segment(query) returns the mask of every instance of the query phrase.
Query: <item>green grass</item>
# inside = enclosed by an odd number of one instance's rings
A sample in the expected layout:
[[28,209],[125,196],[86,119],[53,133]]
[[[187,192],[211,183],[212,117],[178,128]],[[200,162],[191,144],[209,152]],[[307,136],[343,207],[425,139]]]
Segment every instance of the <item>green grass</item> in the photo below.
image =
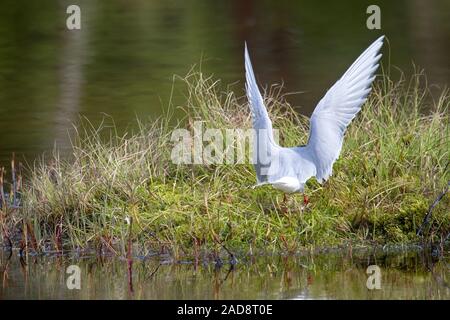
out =
[[[449,93],[446,89],[432,99],[422,74],[393,83],[387,76],[379,77],[367,102],[347,132],[340,158],[334,165],[333,176],[322,186],[312,179],[308,182],[306,192],[311,202],[302,213],[300,207],[303,203],[302,195],[292,197],[286,210],[280,205],[283,195],[269,186],[254,189],[248,188],[256,182],[252,165],[176,165],[171,162],[170,155],[173,144],[170,140],[172,130],[198,120],[204,121],[204,128],[251,128],[251,119],[245,97],[237,96],[214,79],[194,71],[181,80],[186,89],[185,120],[173,125],[174,106],[169,107],[168,115],[150,124],[139,124],[139,130],[124,136],[118,136],[114,128],[103,126],[97,128],[85,121],[73,139],[73,156],[63,161],[56,155],[49,161],[40,161],[30,170],[21,190],[22,209],[3,209],[1,222],[4,230],[22,229],[24,239],[36,238],[36,248],[82,248],[103,246],[113,252],[124,253],[129,230],[124,218],[133,217],[132,242],[147,250],[168,250],[176,256],[207,250],[220,250],[221,243],[232,250],[250,251],[262,249],[291,252],[307,247],[340,245],[344,243],[374,244],[419,242],[416,232],[433,201],[450,181],[448,165],[450,156]],[[280,93],[281,88],[272,88],[265,97],[274,126],[280,130],[282,145],[292,146],[307,142],[308,119],[292,109]],[[450,231],[449,197],[445,196],[434,210],[427,236],[436,239]]]

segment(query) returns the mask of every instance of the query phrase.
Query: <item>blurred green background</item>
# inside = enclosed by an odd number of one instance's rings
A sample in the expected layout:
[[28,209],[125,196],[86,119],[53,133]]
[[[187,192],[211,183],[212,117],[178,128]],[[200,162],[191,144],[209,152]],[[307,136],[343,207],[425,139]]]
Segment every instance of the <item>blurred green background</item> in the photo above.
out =
[[[221,79],[239,95],[244,94],[243,47],[244,41],[248,42],[256,74],[261,85],[285,82],[285,92],[303,92],[287,98],[302,113],[309,114],[319,99],[363,50],[381,34],[385,34],[390,42],[384,49],[383,63],[398,67],[407,73],[413,72],[413,63],[425,69],[429,83],[442,88],[449,83],[450,69],[448,55],[450,47],[450,0],[360,1],[271,1],[241,0],[216,1],[200,0],[84,0],[57,1],[43,0],[2,0],[0,5],[0,163],[5,165],[14,150],[20,159],[30,161],[44,152],[50,153],[55,143],[65,153],[70,147],[68,131],[82,114],[96,124],[106,114],[112,115],[120,131],[130,130],[136,117],[150,121],[160,115],[170,100],[173,74],[185,75],[192,65],[202,61],[202,71]],[[66,30],[66,7],[75,3],[81,7],[82,30],[77,31]],[[367,30],[366,25],[366,7],[375,3],[381,7],[381,30]],[[183,98],[180,90],[174,90],[174,104],[183,104]]]

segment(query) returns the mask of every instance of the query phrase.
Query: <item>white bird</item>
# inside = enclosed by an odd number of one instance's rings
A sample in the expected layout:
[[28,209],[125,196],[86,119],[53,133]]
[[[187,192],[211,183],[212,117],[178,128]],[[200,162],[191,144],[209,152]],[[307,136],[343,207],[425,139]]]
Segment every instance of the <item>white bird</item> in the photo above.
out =
[[332,167],[340,153],[346,128],[362,107],[371,89],[371,85],[375,78],[374,74],[378,67],[378,62],[382,56],[379,52],[382,46],[384,35],[370,45],[356,60],[344,74],[327,92],[317,105],[310,119],[310,131],[307,145],[289,148],[279,146],[274,139],[272,125],[256,82],[246,44],[245,51],[246,89],[253,120],[253,126],[255,133],[253,148],[254,163],[257,179],[257,186],[269,184],[285,193],[303,192],[306,182],[314,176],[320,184],[326,181],[332,174]]

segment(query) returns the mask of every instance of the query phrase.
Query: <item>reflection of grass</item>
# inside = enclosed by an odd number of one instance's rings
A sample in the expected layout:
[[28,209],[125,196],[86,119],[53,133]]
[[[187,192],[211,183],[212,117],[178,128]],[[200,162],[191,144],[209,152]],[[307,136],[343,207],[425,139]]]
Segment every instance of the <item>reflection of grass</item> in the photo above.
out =
[[[370,241],[381,243],[417,241],[415,233],[426,213],[429,205],[449,180],[448,169],[444,172],[450,156],[449,111],[449,95],[446,89],[434,103],[427,105],[428,89],[421,89],[421,76],[415,76],[408,84],[405,80],[393,84],[386,75],[376,85],[361,113],[349,127],[340,158],[334,166],[334,176],[323,186],[311,180],[306,191],[310,198],[310,203],[304,212],[300,212],[301,200],[294,197],[286,210],[280,209],[281,194],[267,185],[255,190],[248,188],[256,182],[252,165],[175,165],[170,161],[172,128],[168,118],[150,125],[141,125],[138,132],[120,137],[110,128],[102,127],[97,129],[86,123],[75,137],[72,160],[62,160],[56,157],[49,163],[41,162],[32,169],[22,192],[22,209],[4,213],[9,229],[14,224],[24,226],[28,223],[38,242],[57,245],[62,241],[67,247],[85,247],[89,244],[123,252],[127,235],[126,216],[134,217],[133,232],[134,241],[149,248],[170,249],[176,254],[197,252],[202,249],[219,249],[221,241],[229,248],[252,249],[265,248],[289,251],[312,245],[335,245],[347,241],[363,243]],[[248,106],[244,99],[238,99],[231,91],[221,92],[219,83],[194,71],[183,80],[187,87],[186,105],[187,121],[204,120],[204,128],[242,128],[251,126]],[[295,145],[307,141],[308,119],[300,116],[277,94],[278,90],[271,90],[266,99],[275,127],[280,129],[282,145]],[[450,230],[449,197],[445,197],[434,210],[430,234],[437,236]]]
[[[0,275],[4,275],[0,293],[2,299],[20,298],[33,299],[170,299],[298,299],[306,298],[361,299],[450,299],[450,290],[445,286],[449,284],[448,257],[434,263],[431,271],[428,253],[397,250],[395,252],[370,250],[338,250],[332,253],[285,256],[278,255],[260,256],[255,259],[243,259],[233,270],[228,266],[218,269],[212,264],[160,264],[160,257],[142,260],[137,258],[133,265],[134,295],[129,291],[126,263],[119,259],[106,257],[100,260],[95,257],[86,257],[79,260],[65,257],[49,256],[37,259],[29,257],[29,264],[21,264],[15,255],[9,259],[5,253],[0,251]],[[81,290],[67,290],[66,283],[60,279],[67,279],[66,268],[70,265],[78,265],[81,270]],[[381,290],[368,290],[365,285],[368,278],[366,267],[376,263],[381,269]],[[27,290],[22,289],[26,283]]]

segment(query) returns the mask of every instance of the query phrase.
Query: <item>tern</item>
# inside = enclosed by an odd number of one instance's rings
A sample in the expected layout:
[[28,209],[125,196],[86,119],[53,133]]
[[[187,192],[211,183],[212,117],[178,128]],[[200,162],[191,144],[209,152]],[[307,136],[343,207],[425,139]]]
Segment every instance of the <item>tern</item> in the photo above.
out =
[[[378,63],[382,55],[379,51],[383,44],[384,36],[381,36],[368,47],[356,60],[336,83],[330,88],[319,102],[310,118],[309,138],[306,145],[288,148],[279,146],[274,139],[272,124],[257,84],[255,78],[246,43],[245,50],[246,91],[252,116],[252,121],[255,137],[253,145],[254,166],[256,173],[257,183],[254,187],[269,184],[275,188],[284,192],[284,203],[286,199],[286,194],[304,192],[306,182],[314,176],[321,185],[331,176],[334,162],[338,159],[341,150],[346,129],[357,114],[366,100],[376,76],[374,74],[378,67]],[[308,199],[304,194],[304,201],[307,205]]]

